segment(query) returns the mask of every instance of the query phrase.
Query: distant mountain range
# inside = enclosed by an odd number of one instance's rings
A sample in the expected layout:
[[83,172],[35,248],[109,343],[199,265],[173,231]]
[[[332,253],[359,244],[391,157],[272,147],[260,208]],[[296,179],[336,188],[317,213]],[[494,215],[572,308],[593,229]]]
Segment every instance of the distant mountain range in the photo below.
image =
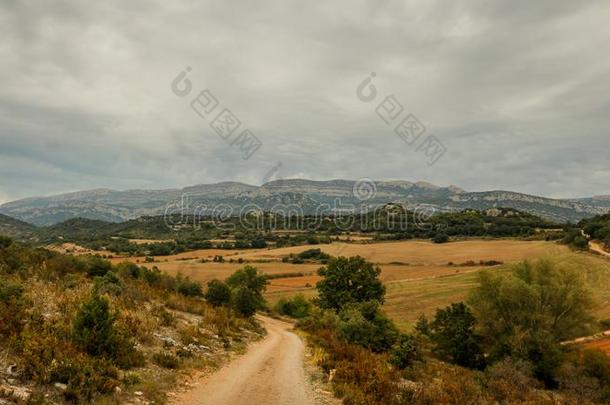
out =
[[507,191],[469,192],[455,186],[441,187],[425,182],[391,181],[377,181],[373,183],[349,180],[316,181],[300,179],[273,180],[260,187],[236,182],[199,185],[180,189],[119,191],[107,189],[98,189],[45,197],[33,197],[7,203],[0,206],[0,213],[37,226],[50,225],[74,218],[85,218],[116,222],[120,222],[148,215],[163,215],[166,210],[176,212],[184,207],[187,212],[209,213],[216,207],[217,211],[235,215],[247,207],[258,207],[262,210],[282,209],[286,210],[298,208],[303,215],[332,210],[343,213],[345,209],[368,209],[388,203],[400,203],[412,208],[419,204],[425,204],[443,212],[470,208],[480,210],[496,207],[513,208],[559,222],[575,221],[610,211],[610,196],[604,196],[576,199],[554,199]]

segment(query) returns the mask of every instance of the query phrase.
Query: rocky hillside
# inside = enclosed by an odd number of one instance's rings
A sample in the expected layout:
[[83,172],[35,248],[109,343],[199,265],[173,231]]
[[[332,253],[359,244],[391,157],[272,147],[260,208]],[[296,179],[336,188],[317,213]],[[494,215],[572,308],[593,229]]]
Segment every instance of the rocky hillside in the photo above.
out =
[[36,228],[28,223],[15,219],[5,215],[0,214],[0,234],[11,237],[27,238],[29,236],[33,235]]
[[574,221],[610,211],[610,198],[604,196],[579,199],[553,199],[507,191],[467,192],[455,186],[441,187],[425,182],[391,181],[378,181],[373,184],[346,180],[316,181],[299,179],[273,181],[260,186],[255,186],[234,182],[192,186],[183,189],[118,191],[106,189],[99,189],[46,197],[29,198],[0,205],[0,213],[37,225],[48,225],[79,217],[115,222],[119,222],[147,215],[162,215],[166,212],[212,213],[221,212],[225,215],[237,215],[243,207],[258,207],[263,210],[291,210],[295,213],[310,214],[323,211],[363,210],[393,202],[410,205],[428,204],[442,211],[460,210],[465,208],[482,209],[497,207],[514,208],[560,222]]

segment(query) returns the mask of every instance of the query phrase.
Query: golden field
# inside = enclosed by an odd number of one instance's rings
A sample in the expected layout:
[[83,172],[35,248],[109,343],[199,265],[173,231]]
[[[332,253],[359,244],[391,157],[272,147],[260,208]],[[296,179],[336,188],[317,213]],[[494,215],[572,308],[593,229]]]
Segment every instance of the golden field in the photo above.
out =
[[[470,240],[439,244],[426,241],[407,241],[372,243],[359,241],[355,243],[337,242],[330,244],[300,246],[280,248],[228,250],[216,249],[203,249],[170,256],[155,257],[155,262],[145,263],[145,257],[111,258],[115,264],[126,259],[148,267],[156,266],[161,270],[173,275],[179,273],[204,283],[214,278],[223,279],[245,265],[255,266],[263,273],[276,276],[270,281],[266,297],[272,304],[280,298],[302,293],[309,297],[315,295],[315,285],[319,278],[316,273],[321,264],[294,264],[282,262],[282,258],[314,248],[334,256],[360,256],[379,265],[382,271],[381,278],[387,288],[385,310],[401,328],[408,330],[420,314],[433,315],[436,309],[466,298],[469,292],[477,283],[477,273],[485,268],[491,271],[503,271],[515,262],[544,258],[581,269],[596,296],[596,315],[601,319],[610,317],[610,260],[604,257],[570,251],[568,247],[553,242],[504,239],[500,240]],[[502,261],[500,266],[481,266],[480,261]],[[216,256],[223,256],[225,261],[221,263],[211,261]],[[285,274],[289,276],[274,278]]]

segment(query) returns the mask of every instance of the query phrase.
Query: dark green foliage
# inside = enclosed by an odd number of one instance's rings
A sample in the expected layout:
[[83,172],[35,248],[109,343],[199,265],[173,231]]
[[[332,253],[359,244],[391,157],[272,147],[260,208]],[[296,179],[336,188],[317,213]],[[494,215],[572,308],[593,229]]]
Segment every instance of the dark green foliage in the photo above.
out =
[[437,310],[435,317],[430,326],[431,332],[430,336],[435,346],[434,350],[440,357],[462,366],[472,368],[482,368],[485,362],[481,346],[481,337],[474,332],[475,318],[465,304],[460,302],[445,308]]
[[385,287],[378,278],[382,270],[378,267],[358,256],[348,258],[342,257],[330,259],[327,266],[320,269],[317,273],[324,278],[318,282],[316,286],[318,291],[320,307],[339,310],[350,304],[366,302],[373,300],[383,303],[385,292]]
[[235,272],[229,277],[227,278],[226,282],[231,288],[242,287],[246,287],[259,294],[262,294],[266,288],[267,282],[267,277],[263,274],[259,273],[257,269],[251,266],[245,266],[245,267]]
[[68,274],[83,273],[88,270],[87,263],[86,261],[80,258],[72,256],[64,255],[58,255],[53,257],[46,261],[46,269],[49,276],[58,277],[62,277]]
[[83,351],[92,356],[108,358],[114,361],[121,367],[128,368],[141,364],[143,360],[142,356],[135,349],[132,343],[123,331],[119,330],[115,325],[115,316],[111,313],[108,299],[94,294],[88,302],[85,302],[79,310],[73,325],[72,339]]
[[282,259],[284,263],[285,262],[289,262],[295,264],[301,264],[307,262],[319,262],[325,264],[331,256],[323,252],[318,248],[306,250],[297,254],[292,254]]
[[421,334],[419,335],[429,336],[431,332],[429,322],[425,314],[421,314],[418,319],[414,327],[416,333]]
[[1,235],[0,236],[0,250],[6,249],[12,245],[13,241],[11,238]]
[[97,277],[95,284],[95,292],[98,294],[106,294],[118,296],[123,292],[123,284],[119,277],[113,272],[109,271],[102,277]]
[[170,354],[164,353],[155,353],[153,356],[154,363],[161,367],[169,369],[178,369],[180,366],[180,360],[176,357]]
[[104,276],[107,272],[111,271],[112,267],[110,262],[99,257],[94,256],[87,259],[87,274],[92,277],[100,277]]
[[226,305],[230,304],[231,298],[231,290],[227,284],[219,280],[215,279],[208,282],[207,285],[208,288],[204,296],[204,297],[208,303],[215,307]]
[[397,339],[399,334],[397,329],[392,322],[379,309],[377,301],[370,301],[364,303],[351,305],[345,308],[339,315],[340,321],[337,328],[338,336],[350,343],[359,345],[375,352],[383,352],[388,350],[393,346]]
[[236,312],[240,315],[244,317],[249,317],[253,316],[260,307],[260,297],[257,296],[256,292],[249,288],[245,287],[238,287],[234,292],[233,304]]
[[233,295],[233,305],[236,311],[241,315],[247,317],[254,315],[257,310],[265,307],[265,301],[263,296],[268,280],[264,274],[259,273],[257,269],[251,266],[246,266],[242,269],[238,270],[229,277],[226,281],[227,285],[232,289]]
[[582,250],[586,250],[588,247],[588,240],[584,237],[579,235],[575,237],[572,241],[572,246],[573,246],[578,249]]
[[443,233],[438,233],[432,238],[433,242],[438,244],[445,243],[449,241],[449,237],[447,234]]
[[266,248],[267,246],[267,242],[262,238],[257,238],[251,242],[251,247],[254,248]]
[[306,299],[304,295],[299,294],[292,298],[293,299],[280,298],[274,307],[275,311],[282,315],[288,316],[294,318],[303,318],[309,316],[311,309],[311,303]]
[[191,279],[187,277],[183,277],[180,273],[176,278],[176,282],[175,291],[182,295],[189,297],[198,297],[203,296],[203,290],[201,284],[198,282],[190,280]]
[[414,362],[421,359],[420,346],[418,341],[413,335],[401,334],[398,340],[392,348],[390,355],[390,360],[391,364],[400,369],[404,369],[413,365]]
[[120,263],[116,266],[118,274],[122,276],[127,278],[138,279],[141,277],[141,271],[139,266],[131,262],[127,261]]
[[606,245],[610,247],[610,214],[606,214],[598,216],[591,218],[582,220],[579,224],[580,228],[583,229],[584,233],[592,238],[600,241]]

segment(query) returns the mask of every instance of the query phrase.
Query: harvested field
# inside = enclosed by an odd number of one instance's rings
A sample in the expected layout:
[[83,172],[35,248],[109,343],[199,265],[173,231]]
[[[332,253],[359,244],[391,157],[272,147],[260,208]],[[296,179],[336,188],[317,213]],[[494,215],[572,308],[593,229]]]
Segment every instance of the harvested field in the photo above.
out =
[[416,265],[428,264],[439,265],[445,265],[449,262],[462,263],[469,261],[494,260],[505,262],[511,262],[534,258],[544,255],[553,255],[568,251],[567,246],[541,241],[495,240],[471,240],[440,244],[424,241],[406,241],[363,244],[336,243],[312,246],[299,246],[267,250],[247,251],[239,254],[234,257],[250,260],[258,260],[262,259],[271,260],[291,254],[296,254],[312,248],[320,248],[323,252],[335,256],[353,256],[360,255],[366,259],[379,264],[398,263]]

